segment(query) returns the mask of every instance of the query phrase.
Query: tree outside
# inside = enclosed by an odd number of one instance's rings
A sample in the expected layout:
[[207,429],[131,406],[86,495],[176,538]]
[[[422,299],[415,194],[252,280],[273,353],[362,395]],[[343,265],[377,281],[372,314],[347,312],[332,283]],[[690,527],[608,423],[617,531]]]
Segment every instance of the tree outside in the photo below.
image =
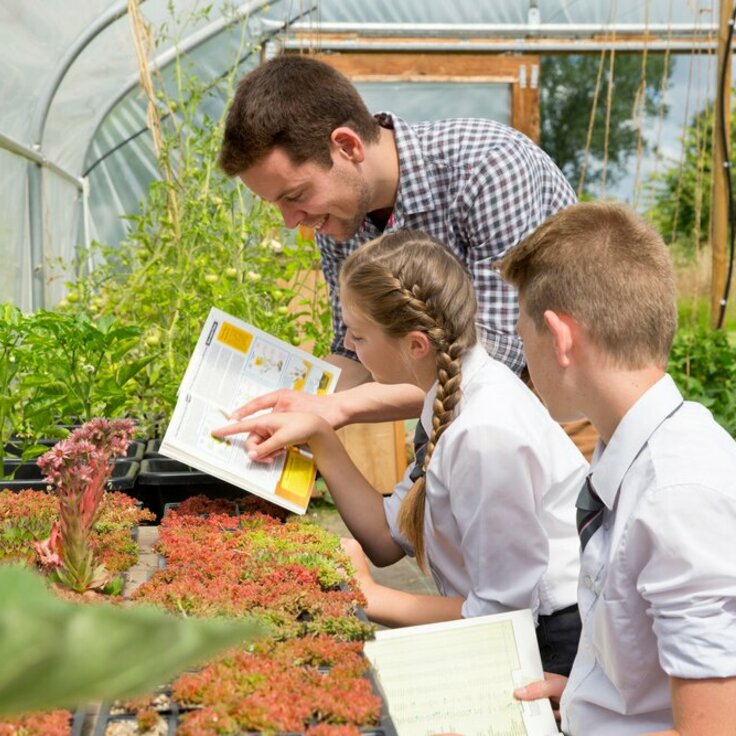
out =
[[[662,100],[671,76],[672,68],[663,54],[614,54],[612,75],[609,54],[543,56],[541,64],[541,145],[562,170],[574,188],[578,189],[584,172],[582,195],[598,195],[603,182],[610,187],[618,182],[635,154],[640,153],[650,144],[642,130],[645,119],[667,114],[667,107]],[[586,150],[591,114],[595,104],[595,110],[588,154]],[[609,109],[609,80],[612,80]]]

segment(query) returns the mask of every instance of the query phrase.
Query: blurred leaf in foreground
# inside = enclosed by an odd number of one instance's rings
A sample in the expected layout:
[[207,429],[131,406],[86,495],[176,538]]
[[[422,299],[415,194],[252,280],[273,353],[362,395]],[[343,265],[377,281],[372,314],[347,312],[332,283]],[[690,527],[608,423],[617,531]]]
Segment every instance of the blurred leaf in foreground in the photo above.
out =
[[0,566],[0,715],[61,707],[72,708],[88,700],[129,697],[152,689],[187,667],[211,657],[223,648],[238,645],[267,633],[262,626],[248,620],[184,619],[147,607],[124,608],[105,603],[86,605],[61,600],[48,589],[42,577],[28,569],[17,566]]

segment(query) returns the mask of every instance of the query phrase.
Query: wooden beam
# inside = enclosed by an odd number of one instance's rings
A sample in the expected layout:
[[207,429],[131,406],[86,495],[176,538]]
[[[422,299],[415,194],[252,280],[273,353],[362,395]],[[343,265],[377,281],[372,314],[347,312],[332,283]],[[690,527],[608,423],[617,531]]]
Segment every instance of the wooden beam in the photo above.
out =
[[453,53],[404,51],[377,54],[372,52],[316,53],[315,57],[333,66],[354,81],[456,82],[498,84],[509,85],[511,98],[510,103],[510,125],[538,143],[540,135],[539,96],[539,57],[535,55]]
[[[720,13],[715,113],[713,131],[713,173],[710,233],[712,271],[711,280],[711,323],[714,328],[719,327],[719,320],[726,281],[728,240],[729,236],[729,194],[727,185],[726,154],[723,144],[724,139],[729,149],[730,128],[731,78],[730,50],[727,48],[728,32],[732,10],[731,0],[720,0]],[[725,58],[727,62],[723,83],[723,90],[721,75]]]
[[[367,53],[377,55],[388,53],[413,53],[412,48],[424,49],[426,53],[441,53],[441,47],[445,46],[455,54],[463,55],[481,53],[487,56],[507,53],[529,54],[546,53],[563,54],[600,53],[602,48],[615,48],[622,52],[642,53],[643,48],[687,52],[714,48],[714,38],[706,32],[699,35],[676,35],[656,36],[652,34],[592,34],[584,37],[570,36],[480,37],[462,39],[447,37],[363,36],[353,33],[318,34],[294,33],[286,40],[285,47],[290,53],[301,51],[311,53],[323,49],[322,54],[337,53]],[[351,43],[357,46],[353,51],[350,47]],[[426,51],[428,46],[432,47],[432,51]],[[375,50],[370,50],[371,45],[375,45]],[[393,47],[387,52],[386,46]]]
[[500,54],[495,55],[472,53],[415,52],[408,49],[404,51],[376,53],[371,52],[317,53],[314,57],[331,65],[349,77],[383,75],[425,77],[507,77],[518,78],[518,70],[521,63],[539,62],[538,57]]

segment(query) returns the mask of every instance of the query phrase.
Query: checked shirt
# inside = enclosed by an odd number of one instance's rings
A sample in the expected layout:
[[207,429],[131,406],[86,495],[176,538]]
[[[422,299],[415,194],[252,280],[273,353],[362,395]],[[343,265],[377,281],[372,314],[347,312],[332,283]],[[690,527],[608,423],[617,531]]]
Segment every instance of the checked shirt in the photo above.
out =
[[[399,157],[400,179],[393,214],[384,233],[402,229],[424,230],[445,244],[467,267],[474,283],[478,302],[477,324],[481,341],[489,354],[519,372],[524,363],[521,345],[516,335],[518,304],[515,290],[503,282],[493,268],[493,262],[551,215],[575,202],[575,195],[562,173],[545,153],[521,133],[494,121],[479,119],[456,119],[410,125],[391,113],[380,113],[377,118],[384,128],[393,128]],[[323,269],[330,293],[334,329],[333,352],[355,358],[343,345],[345,329],[342,319],[337,283],[340,262],[360,245],[383,234],[370,220],[366,218],[357,234],[349,240],[338,242],[329,237],[317,235]]]

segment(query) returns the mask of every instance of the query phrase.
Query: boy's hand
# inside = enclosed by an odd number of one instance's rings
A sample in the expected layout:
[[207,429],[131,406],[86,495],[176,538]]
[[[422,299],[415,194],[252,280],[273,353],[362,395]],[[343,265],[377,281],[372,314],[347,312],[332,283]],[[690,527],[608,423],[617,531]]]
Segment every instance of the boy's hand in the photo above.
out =
[[236,434],[249,433],[245,446],[251,459],[258,462],[272,463],[278,452],[289,446],[307,443],[319,433],[332,430],[323,418],[313,414],[301,413],[272,413],[246,420],[236,421],[212,431],[213,437],[222,438]]
[[270,410],[274,413],[306,412],[320,416],[333,428],[339,428],[347,421],[341,406],[341,394],[332,394],[319,396],[309,393],[285,389],[281,389],[256,397],[231,413],[231,419],[239,420],[261,411]]
[[560,699],[569,678],[557,674],[544,672],[544,680],[533,682],[523,687],[517,688],[513,694],[517,699],[525,701],[535,700],[543,698],[549,698],[551,702],[554,715],[556,720],[560,721],[560,712],[559,707]]

